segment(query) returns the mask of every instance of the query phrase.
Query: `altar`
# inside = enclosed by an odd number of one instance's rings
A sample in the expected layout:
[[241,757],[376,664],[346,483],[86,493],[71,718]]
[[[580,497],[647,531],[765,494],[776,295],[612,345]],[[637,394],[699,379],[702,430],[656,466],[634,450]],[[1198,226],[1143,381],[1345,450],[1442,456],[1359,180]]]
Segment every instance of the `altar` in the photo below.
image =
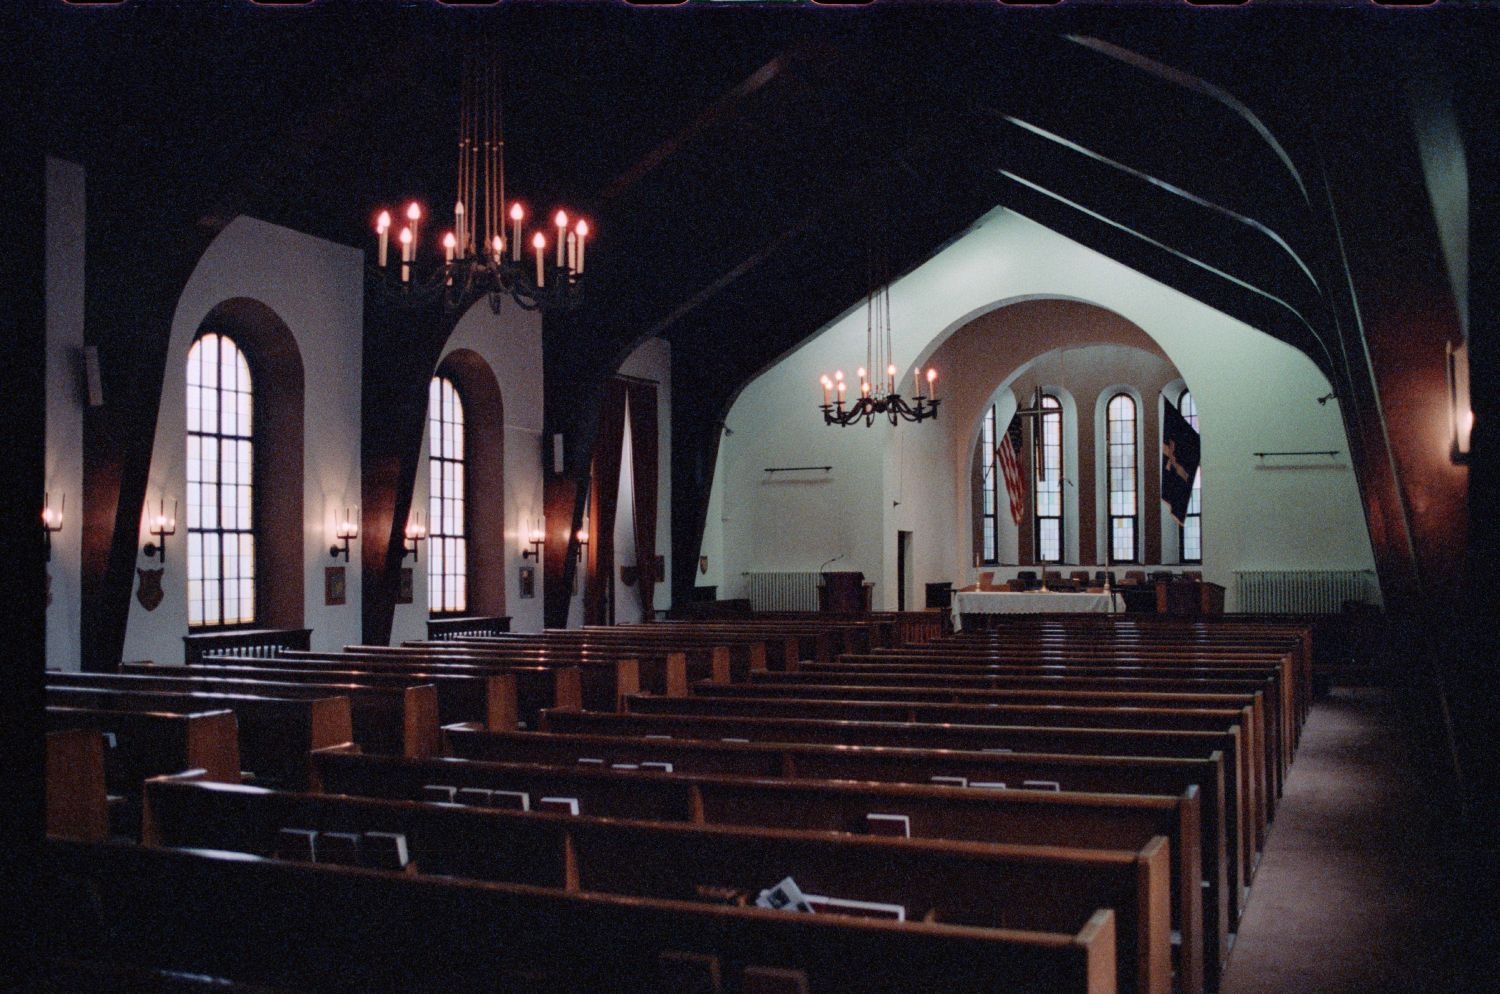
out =
[[1123,613],[1125,609],[1124,598],[1118,593],[1037,591],[955,591],[952,596],[953,631],[962,631],[962,619],[965,614],[1077,613]]

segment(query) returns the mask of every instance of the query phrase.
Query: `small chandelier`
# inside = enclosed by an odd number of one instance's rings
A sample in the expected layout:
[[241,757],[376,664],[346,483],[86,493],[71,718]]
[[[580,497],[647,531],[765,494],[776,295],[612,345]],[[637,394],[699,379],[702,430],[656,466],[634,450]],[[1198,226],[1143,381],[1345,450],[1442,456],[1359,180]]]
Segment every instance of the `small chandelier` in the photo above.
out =
[[543,229],[529,234],[522,228],[528,213],[519,199],[506,208],[500,76],[496,57],[474,54],[464,60],[457,161],[457,190],[452,229],[444,232],[429,254],[422,243],[424,212],[419,202],[411,201],[404,212],[405,225],[394,232],[392,211],[381,208],[376,221],[377,263],[367,268],[367,284],[380,302],[391,306],[428,307],[440,301],[448,311],[463,310],[482,295],[488,296],[492,310],[498,314],[506,295],[525,310],[564,311],[578,305],[590,226],[582,217],[572,222],[566,209],[557,209],[552,220],[556,231],[551,244]]
[[909,404],[897,390],[897,368],[894,362],[889,297],[890,278],[876,278],[876,263],[871,263],[871,289],[867,296],[867,344],[866,365],[857,369],[859,396],[850,404],[846,404],[847,384],[843,370],[837,370],[831,379],[826,373],[820,377],[824,400],[820,406],[826,424],[848,426],[862,421],[868,428],[883,414],[893,426],[903,420],[917,422],[936,417],[940,400],[935,396],[937,372],[930,367],[925,373],[918,367],[913,374],[913,404]]

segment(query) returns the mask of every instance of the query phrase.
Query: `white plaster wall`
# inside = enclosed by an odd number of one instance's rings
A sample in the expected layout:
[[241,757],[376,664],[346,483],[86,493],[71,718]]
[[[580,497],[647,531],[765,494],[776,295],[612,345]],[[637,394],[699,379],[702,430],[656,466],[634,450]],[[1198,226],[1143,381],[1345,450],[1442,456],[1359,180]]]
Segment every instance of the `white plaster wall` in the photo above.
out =
[[46,666],[53,669],[78,670],[80,666],[81,563],[83,409],[87,401],[83,375],[85,246],[85,174],[82,166],[49,157],[46,161],[46,263],[45,484],[52,510],[64,509],[63,529],[51,537],[51,557],[47,570],[50,580],[50,601],[46,615]]
[[[313,649],[332,649],[361,640],[361,586],[358,540],[346,573],[346,601],[341,607],[324,605],[324,567],[335,563],[329,556],[332,508],[360,503],[360,462],[363,271],[362,252],[242,215],[229,224],[210,245],[189,280],[174,314],[147,491],[148,503],[178,500],[178,534],[168,540],[163,603],[150,613],[132,596],[124,651],[125,659],[181,660],[186,631],[185,362],[189,347],[204,318],[217,305],[230,298],[248,297],[267,305],[295,336],[304,370],[304,626],[311,628]],[[150,540],[143,519],[137,548]],[[156,566],[157,561],[138,557],[138,564]],[[275,481],[259,480],[258,486],[273,486]]]
[[664,578],[656,584],[653,594],[653,608],[661,611],[671,607],[672,595],[670,578],[672,574],[672,481],[671,474],[672,428],[671,409],[672,395],[670,343],[664,338],[652,338],[638,346],[620,367],[620,374],[656,381],[657,385],[658,462],[656,533],[656,552],[664,557]]
[[[543,514],[542,435],[543,386],[541,317],[506,302],[498,315],[493,313],[487,300],[479,300],[461,317],[438,360],[459,349],[472,350],[487,362],[496,379],[501,395],[504,420],[504,443],[505,605],[514,632],[537,632],[543,627],[542,564],[521,558],[528,529]],[[428,546],[423,542],[419,561],[413,565],[413,604],[396,606],[392,630],[392,644],[426,637]],[[429,433],[424,430],[412,507],[421,510],[426,525],[429,495]],[[520,566],[535,566],[534,598],[520,598]]]
[[[1012,302],[1043,296],[1085,301],[1113,311],[1145,331],[1176,366],[1194,392],[1203,421],[1205,578],[1232,590],[1234,569],[1373,568],[1373,558],[1337,409],[1316,404],[1329,385],[1311,362],[1291,347],[1012,212],[998,207],[932,259],[894,283],[890,294],[897,361],[924,363],[931,352],[975,316]],[[747,385],[730,410],[722,470],[713,483],[723,507],[717,536],[711,514],[705,548],[722,541],[725,576],[720,597],[740,596],[745,570],[815,570],[825,560],[842,554],[839,569],[860,570],[876,582],[876,607],[894,607],[896,530],[914,530],[915,582],[973,580],[967,486],[973,413],[945,408],[936,422],[839,429],[820,424],[818,376],[842,367],[849,374],[864,361],[865,319],[861,302]],[[1261,470],[1253,451],[1339,449],[1340,459],[1320,470]],[[831,472],[766,474],[766,467],[826,465]],[[963,370],[939,370],[939,395]],[[911,383],[912,364],[900,369],[902,387]],[[986,398],[998,384],[990,383],[973,394]]]
[[630,405],[627,397],[625,422],[623,427],[620,475],[617,487],[613,541],[615,581],[612,588],[613,598],[613,617],[616,624],[632,624],[642,621],[643,612],[637,585],[626,585],[621,578],[622,567],[635,565],[636,560],[634,470],[632,447],[633,435],[630,422]]

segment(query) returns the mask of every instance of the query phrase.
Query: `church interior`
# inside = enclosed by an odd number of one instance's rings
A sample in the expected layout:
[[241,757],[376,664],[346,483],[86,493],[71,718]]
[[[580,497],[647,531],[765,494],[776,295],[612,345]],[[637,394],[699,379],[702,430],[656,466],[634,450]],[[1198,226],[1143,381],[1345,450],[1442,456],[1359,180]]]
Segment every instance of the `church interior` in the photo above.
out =
[[1500,793],[1491,759],[1500,527],[1481,495],[1496,492],[1496,358],[1490,235],[1500,11],[1485,3],[932,2],[299,0],[26,0],[0,12],[13,72],[8,88],[4,337],[5,459],[17,491],[4,507],[4,861],[11,880],[0,990],[63,992],[641,991],[668,994],[996,991],[1165,994],[1482,990],[1498,967],[1492,924]]

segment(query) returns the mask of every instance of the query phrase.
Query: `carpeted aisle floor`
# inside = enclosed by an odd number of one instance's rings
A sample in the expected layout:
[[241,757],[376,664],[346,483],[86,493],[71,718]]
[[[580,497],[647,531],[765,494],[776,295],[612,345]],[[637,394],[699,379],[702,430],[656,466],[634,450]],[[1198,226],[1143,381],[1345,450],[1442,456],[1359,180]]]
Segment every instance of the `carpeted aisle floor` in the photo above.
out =
[[1496,968],[1500,928],[1482,900],[1480,861],[1454,844],[1446,809],[1433,798],[1439,787],[1423,774],[1389,691],[1341,689],[1314,705],[1270,834],[1224,982],[1222,994],[1384,994],[1388,992],[1468,992],[1500,989]]

